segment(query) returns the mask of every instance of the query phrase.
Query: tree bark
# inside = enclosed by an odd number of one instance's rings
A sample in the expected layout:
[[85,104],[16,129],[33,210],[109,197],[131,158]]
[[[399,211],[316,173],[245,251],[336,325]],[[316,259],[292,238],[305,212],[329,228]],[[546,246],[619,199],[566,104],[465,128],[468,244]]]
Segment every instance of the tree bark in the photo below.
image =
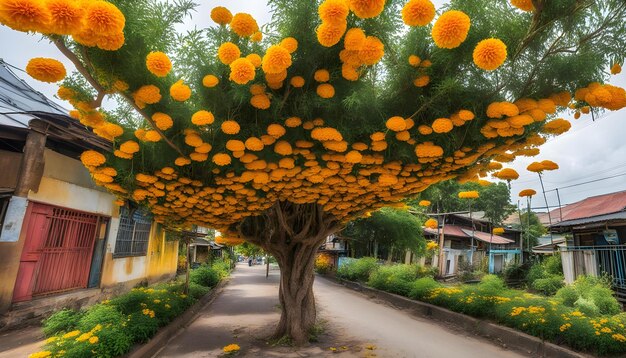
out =
[[296,204],[288,202],[278,202],[260,216],[246,218],[235,228],[241,236],[248,241],[261,247],[276,258],[281,272],[279,292],[279,299],[281,306],[281,317],[272,338],[288,337],[296,344],[300,345],[308,342],[309,332],[316,320],[315,298],[313,293],[314,271],[314,264],[317,251],[327,236],[339,230],[341,226],[333,216],[324,212],[318,204]]

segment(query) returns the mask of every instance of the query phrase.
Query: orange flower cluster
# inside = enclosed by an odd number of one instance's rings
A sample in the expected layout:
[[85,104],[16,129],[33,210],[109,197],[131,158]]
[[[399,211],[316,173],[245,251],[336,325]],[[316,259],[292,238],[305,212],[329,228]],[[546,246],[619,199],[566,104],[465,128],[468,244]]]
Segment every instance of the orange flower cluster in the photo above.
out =
[[65,78],[66,74],[66,70],[63,64],[56,60],[48,58],[32,58],[28,63],[26,67],[26,71],[29,75],[35,79],[43,82],[47,82],[51,83],[60,81]]
[[465,40],[469,31],[470,25],[470,17],[461,11],[455,10],[450,10],[441,15],[434,24],[431,34],[436,46],[447,49],[452,49],[461,45]]
[[44,34],[65,35],[72,35],[75,41],[83,45],[90,47],[96,46],[104,50],[117,50],[124,44],[123,30],[125,25],[125,18],[121,11],[114,5],[105,1],[94,1],[80,2],[72,0],[12,0],[0,2],[0,23],[18,31],[28,32],[32,31]]
[[522,197],[531,197],[535,195],[536,195],[536,191],[532,189],[525,189],[521,191],[520,190],[519,196]]
[[594,82],[583,88],[577,90],[574,96],[575,100],[579,102],[579,107],[582,107],[585,103],[592,107],[599,107],[615,111],[626,107],[626,91],[622,88],[606,84],[602,84]]
[[458,193],[458,197],[461,199],[474,199],[479,198],[479,193],[476,191],[464,191]]
[[429,0],[409,0],[405,5],[402,10],[402,18],[405,24],[412,26],[425,26],[429,24],[434,18],[435,14],[435,8],[433,3]]

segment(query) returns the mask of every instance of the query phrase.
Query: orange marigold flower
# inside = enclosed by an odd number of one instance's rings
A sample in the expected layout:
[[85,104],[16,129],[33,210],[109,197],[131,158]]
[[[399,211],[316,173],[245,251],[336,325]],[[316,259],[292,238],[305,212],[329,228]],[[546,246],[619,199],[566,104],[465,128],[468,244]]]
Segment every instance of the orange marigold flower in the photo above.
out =
[[511,4],[515,7],[523,11],[527,11],[527,12],[536,10],[535,9],[532,0],[511,0]]
[[235,121],[233,120],[226,120],[228,121],[224,121],[221,125],[221,130],[226,134],[234,135],[235,134],[239,133],[240,129],[240,125]]
[[69,88],[62,86],[60,86],[57,92],[57,95],[60,99],[65,100],[70,100],[77,95],[75,91]]
[[146,105],[144,104],[153,104],[159,102],[161,99],[160,89],[153,85],[146,85],[141,87],[133,94],[135,101],[141,107]]
[[402,18],[405,24],[411,26],[425,26],[429,24],[434,18],[435,14],[435,7],[433,3],[429,0],[411,0],[402,8]]
[[363,158],[363,156],[360,152],[356,150],[352,150],[347,153],[346,152],[345,159],[347,163],[356,164],[361,162]]
[[190,98],[191,95],[191,91],[190,87],[184,84],[182,79],[173,84],[170,88],[170,96],[175,100],[181,102],[183,102]]
[[406,127],[406,122],[404,118],[399,116],[395,116],[390,118],[386,121],[386,127],[390,130],[397,132],[405,131]]
[[351,51],[359,51],[361,48],[366,38],[366,36],[363,30],[359,28],[350,28],[346,33],[344,39],[344,49]]
[[302,120],[298,117],[290,117],[285,120],[285,124],[287,127],[294,128],[299,126],[302,124]]
[[430,81],[430,77],[427,75],[423,75],[416,78],[413,83],[416,87],[424,87],[428,85]]
[[115,150],[114,153],[115,156],[119,158],[126,159],[132,159],[133,155],[131,154],[126,153],[120,150]]
[[261,58],[258,54],[253,53],[246,56],[246,58],[256,67],[254,68],[258,68],[260,67],[262,63],[262,59]]
[[267,129],[267,133],[271,136],[275,138],[279,138],[283,136],[286,132],[285,128],[279,124],[270,124]]
[[494,174],[495,177],[504,180],[511,181],[509,180],[514,180],[519,178],[519,175],[514,169],[510,168],[505,168]]
[[470,18],[463,12],[456,10],[450,10],[441,15],[434,24],[431,34],[436,45],[441,48],[452,49],[458,47],[466,39],[470,26]]
[[343,141],[343,137],[339,131],[334,128],[328,127],[317,127],[311,131],[311,137],[316,140],[321,141]]
[[430,218],[424,224],[425,227],[428,228],[432,229],[436,229],[438,228],[438,224],[437,220]]
[[113,51],[117,50],[122,47],[125,41],[124,33],[120,31],[120,32],[113,34],[101,36],[97,38],[96,43],[97,47],[101,49],[109,51]]
[[621,73],[622,69],[620,64],[618,63],[614,63],[610,70],[611,74],[615,75]]
[[155,123],[157,128],[161,130],[166,130],[172,127],[173,126],[173,122],[172,118],[168,115],[164,113],[158,112],[157,112],[152,115],[152,119]]
[[342,77],[347,80],[351,81],[355,81],[359,79],[359,73],[357,70],[357,68],[349,64],[343,64],[342,67]]
[[372,36],[367,36],[359,52],[359,57],[363,64],[368,65],[373,65],[377,63],[381,60],[384,55],[384,46],[382,42],[376,37]]
[[233,17],[232,13],[226,8],[224,7],[219,6],[212,9],[210,15],[211,19],[218,24],[223,25],[229,24],[232,21]]
[[318,8],[318,12],[320,19],[324,22],[336,24],[340,24],[345,22],[350,10],[345,0],[325,0]]
[[130,140],[126,141],[120,145],[119,150],[125,153],[129,154],[133,154],[139,151],[140,148],[138,143],[134,141]]
[[290,83],[292,86],[296,88],[300,88],[304,86],[305,82],[304,78],[301,76],[295,76],[291,78]]
[[259,29],[258,25],[256,21],[250,14],[244,13],[236,13],[233,17],[230,23],[231,28],[238,36],[243,37],[248,37],[256,33]]
[[226,42],[221,45],[218,49],[218,57],[223,64],[230,65],[234,61],[240,57],[241,52],[237,45],[231,42]]
[[128,90],[129,86],[127,83],[121,80],[117,80],[113,83],[112,87],[115,91],[120,92],[124,92]]
[[152,142],[157,142],[161,140],[161,135],[155,130],[148,130],[150,131],[146,131],[144,137],[145,141]]
[[265,73],[270,74],[276,74],[280,73],[284,71],[291,66],[292,62],[291,56],[288,50],[278,45],[273,45],[268,48],[262,60],[262,68]]
[[212,160],[215,164],[219,166],[223,166],[227,165],[231,163],[231,158],[228,154],[222,153],[218,153],[213,156]]
[[125,18],[122,12],[113,4],[105,1],[91,1],[87,3],[85,22],[84,26],[91,29],[96,33],[102,36],[107,35],[112,35],[122,33],[125,25]]
[[66,74],[66,70],[64,66],[61,62],[54,59],[46,58],[32,58],[28,63],[26,67],[26,72],[32,77],[37,80],[50,83],[57,82],[65,78]]
[[250,104],[254,107],[258,109],[264,110],[269,108],[271,104],[271,102],[269,98],[265,93],[260,93],[262,94],[257,94],[252,96],[250,100]]
[[253,42],[260,42],[263,38],[263,34],[259,31],[256,32],[250,36],[250,40]]
[[338,24],[334,23],[327,22],[323,22],[316,30],[317,39],[320,44],[325,47],[331,47],[337,44],[341,39],[347,28],[347,20]]
[[291,37],[287,37],[282,40],[279,45],[284,48],[290,53],[292,53],[296,51],[298,47],[298,42],[295,38]]
[[57,0],[47,0],[45,3],[50,15],[50,21],[48,31],[55,34],[64,35],[68,35],[75,32],[83,26],[82,22],[85,14],[84,9],[79,1]]
[[169,73],[172,68],[172,64],[170,60],[166,54],[162,52],[155,52],[153,51],[148,54],[146,58],[146,67],[150,72],[158,77],[165,77]]
[[451,120],[447,118],[438,118],[433,122],[432,127],[433,131],[436,133],[446,133],[450,132],[453,128],[454,126]]
[[98,152],[93,150],[88,150],[84,152],[83,152],[80,157],[81,162],[86,166],[90,166],[95,167],[99,166],[105,163],[106,159],[105,156]]
[[203,81],[202,82],[205,87],[209,87],[210,88],[214,87],[219,84],[219,80],[216,76],[212,75],[207,75],[203,77]]
[[559,118],[546,123],[543,129],[543,132],[550,134],[557,134],[555,135],[561,134],[568,131],[571,127],[571,123],[565,119]]
[[192,123],[198,126],[204,126],[212,123],[215,119],[215,117],[213,117],[213,113],[206,111],[202,110],[195,113],[191,116],[191,123]]
[[414,67],[418,67],[420,65],[421,61],[420,57],[419,57],[416,55],[410,55],[408,59],[409,64]]
[[423,200],[419,201],[418,205],[423,207],[427,207],[431,205],[431,202],[427,200]]
[[230,76],[230,80],[236,83],[241,85],[246,84],[250,81],[254,80],[256,72],[255,71],[255,67],[249,59],[245,58],[238,58],[230,64],[230,69],[231,71]]
[[532,189],[525,189],[519,192],[519,194],[520,197],[525,197],[532,196],[536,195],[536,191]]
[[386,0],[348,0],[349,5],[350,9],[357,17],[365,19],[366,18],[372,18],[377,16],[383,11],[385,4]]
[[500,39],[491,38],[480,41],[475,48],[473,52],[473,60],[477,67],[487,71],[495,70],[503,64],[507,56],[507,47]]
[[476,191],[464,191],[458,193],[458,197],[461,199],[474,199],[479,198],[479,193]]
[[328,82],[330,78],[330,74],[329,74],[328,70],[324,69],[319,69],[321,70],[317,70],[314,74],[314,77],[315,81],[320,82]]
[[329,84],[325,83],[318,86],[316,91],[319,96],[326,99],[334,97],[335,93],[335,90],[333,86]]
[[548,160],[543,160],[541,163],[545,170],[550,170],[548,171],[560,169],[559,168],[558,164],[552,161]]
[[251,151],[261,151],[264,147],[264,145],[261,139],[255,137],[251,137],[245,140],[245,148]]
[[0,22],[15,30],[24,32],[33,31],[46,31],[50,18],[49,10],[45,8],[45,3],[39,0],[9,0],[0,2]]

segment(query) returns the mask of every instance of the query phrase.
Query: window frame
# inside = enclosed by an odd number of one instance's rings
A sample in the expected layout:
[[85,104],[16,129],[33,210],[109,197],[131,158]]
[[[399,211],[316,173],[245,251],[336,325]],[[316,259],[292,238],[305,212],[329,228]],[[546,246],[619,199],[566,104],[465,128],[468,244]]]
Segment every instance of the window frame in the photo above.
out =
[[113,254],[113,258],[135,257],[146,256],[147,254],[153,222],[152,217],[149,213],[140,209],[124,206],[120,208],[119,224],[115,240],[115,248]]

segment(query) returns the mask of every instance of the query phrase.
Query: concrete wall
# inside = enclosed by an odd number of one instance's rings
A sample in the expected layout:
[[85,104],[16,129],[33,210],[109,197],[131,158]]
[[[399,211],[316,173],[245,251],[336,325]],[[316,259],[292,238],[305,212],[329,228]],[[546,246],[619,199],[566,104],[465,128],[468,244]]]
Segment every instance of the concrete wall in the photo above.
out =
[[[38,192],[29,191],[28,200],[102,215],[110,218],[105,257],[103,263],[101,283],[102,288],[123,290],[143,280],[152,282],[171,277],[176,273],[178,246],[177,242],[165,242],[164,234],[158,225],[153,224],[150,238],[148,251],[146,256],[120,258],[113,259],[113,255],[119,220],[119,209],[114,203],[115,197],[93,183],[87,170],[80,161],[65,156],[48,149],[44,151],[45,163],[43,176]],[[0,314],[10,308],[22,250],[25,239],[24,221],[18,224],[22,227],[18,242],[0,242]]]

